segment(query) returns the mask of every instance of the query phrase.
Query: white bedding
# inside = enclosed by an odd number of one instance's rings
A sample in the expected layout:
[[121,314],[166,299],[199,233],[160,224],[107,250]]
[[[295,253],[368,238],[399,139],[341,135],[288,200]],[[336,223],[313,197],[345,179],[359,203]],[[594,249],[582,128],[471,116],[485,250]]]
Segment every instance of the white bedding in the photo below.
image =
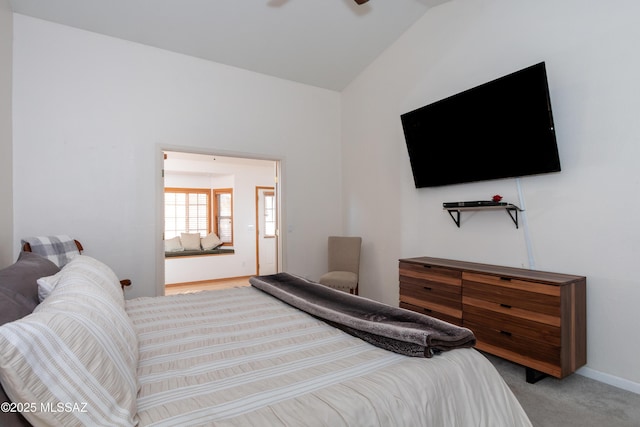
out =
[[213,425],[226,426],[463,426],[511,427],[531,425],[522,408],[490,362],[474,349],[462,349],[446,352],[429,359],[403,356],[377,348],[334,328],[251,287],[153,298],[140,298],[126,301],[125,308],[133,323],[139,339],[138,379],[141,387],[138,397],[138,418],[141,426]]

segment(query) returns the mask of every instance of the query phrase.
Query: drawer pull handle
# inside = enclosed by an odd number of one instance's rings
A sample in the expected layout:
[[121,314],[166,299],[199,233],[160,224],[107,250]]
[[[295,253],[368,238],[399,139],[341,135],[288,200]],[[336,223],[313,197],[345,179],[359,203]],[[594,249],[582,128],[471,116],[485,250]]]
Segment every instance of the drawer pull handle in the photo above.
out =
[[511,333],[507,331],[502,331],[501,329],[500,334],[507,336],[510,336],[508,337],[512,336],[512,333]]
[[501,302],[500,306],[506,308],[510,308],[508,309],[512,308],[512,306],[507,304],[502,304]]
[[431,287],[424,286],[423,289],[429,291],[433,290],[432,289]]
[[429,269],[433,267],[430,265],[423,265],[423,267]]
[[508,277],[500,277],[500,280],[505,281],[511,281],[512,279]]
[[423,311],[427,313],[432,313],[432,310],[431,309],[423,308]]

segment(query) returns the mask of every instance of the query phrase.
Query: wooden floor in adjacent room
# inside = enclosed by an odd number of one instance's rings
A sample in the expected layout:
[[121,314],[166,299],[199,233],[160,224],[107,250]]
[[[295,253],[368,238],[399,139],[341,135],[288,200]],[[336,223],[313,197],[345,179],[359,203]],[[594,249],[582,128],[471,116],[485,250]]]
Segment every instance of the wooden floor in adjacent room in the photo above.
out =
[[165,290],[165,295],[171,295],[183,293],[195,292],[203,290],[212,290],[229,288],[243,286],[249,286],[249,280],[250,276],[242,277],[223,279],[215,279],[215,280],[166,285]]

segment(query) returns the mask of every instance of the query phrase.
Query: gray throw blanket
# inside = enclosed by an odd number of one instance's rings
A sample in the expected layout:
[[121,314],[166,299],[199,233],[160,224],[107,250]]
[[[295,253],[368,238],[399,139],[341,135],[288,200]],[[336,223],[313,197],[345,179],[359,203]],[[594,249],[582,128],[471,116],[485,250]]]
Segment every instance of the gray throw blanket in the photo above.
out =
[[250,284],[259,289],[348,333],[379,347],[401,354],[417,357],[430,357],[439,352],[464,347],[474,347],[476,340],[473,332],[466,328],[459,327],[443,321],[405,309],[394,307],[368,299],[332,289],[327,287],[287,273],[251,277]]

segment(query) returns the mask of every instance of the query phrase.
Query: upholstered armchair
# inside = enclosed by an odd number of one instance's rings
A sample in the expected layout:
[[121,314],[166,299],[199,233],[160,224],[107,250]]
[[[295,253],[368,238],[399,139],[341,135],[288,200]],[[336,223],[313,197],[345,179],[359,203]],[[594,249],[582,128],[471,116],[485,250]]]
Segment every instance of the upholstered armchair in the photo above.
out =
[[319,283],[329,287],[354,294],[358,295],[359,269],[361,246],[362,238],[358,237],[330,236],[328,239],[328,272],[320,277]]

